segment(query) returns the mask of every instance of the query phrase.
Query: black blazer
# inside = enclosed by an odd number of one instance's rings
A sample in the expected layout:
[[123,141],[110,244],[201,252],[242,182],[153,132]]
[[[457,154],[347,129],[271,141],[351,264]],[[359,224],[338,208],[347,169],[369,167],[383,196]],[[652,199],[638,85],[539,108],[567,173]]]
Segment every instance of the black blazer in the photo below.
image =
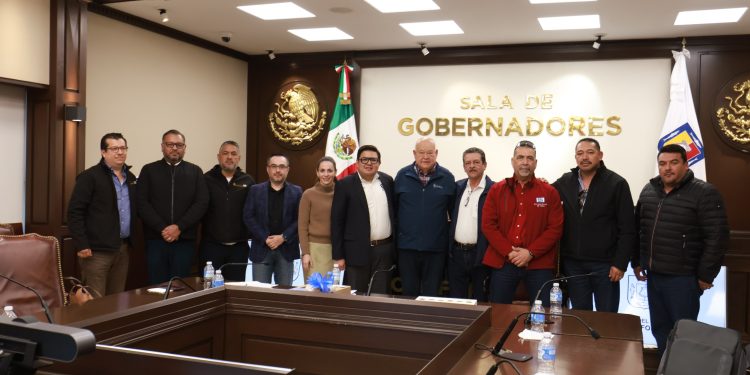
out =
[[[337,182],[335,187],[331,213],[331,235],[333,260],[345,259],[347,265],[360,266],[368,265],[370,261],[370,232],[369,211],[363,187],[358,173],[354,173]],[[379,179],[386,193],[391,224],[391,238],[396,227],[394,202],[393,197],[393,178],[389,175],[378,171]]]
[[298,217],[299,207],[302,191],[299,186],[285,182],[282,218],[283,233],[270,233],[268,226],[268,193],[270,182],[266,181],[260,184],[252,185],[249,189],[244,208],[243,218],[252,239],[249,256],[251,262],[262,262],[270,250],[265,241],[269,235],[282,234],[287,240],[277,248],[285,259],[290,262],[300,258],[300,253],[298,233]]

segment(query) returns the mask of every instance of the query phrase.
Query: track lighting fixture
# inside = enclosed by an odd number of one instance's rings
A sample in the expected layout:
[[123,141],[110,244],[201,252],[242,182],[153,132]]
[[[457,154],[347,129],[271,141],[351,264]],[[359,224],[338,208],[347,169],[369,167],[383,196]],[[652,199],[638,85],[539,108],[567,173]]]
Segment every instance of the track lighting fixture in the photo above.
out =
[[269,60],[273,60],[277,57],[276,56],[273,50],[267,50],[267,53]]
[[420,43],[421,51],[421,53],[425,56],[427,56],[430,52],[426,46],[426,44],[424,43]]
[[602,34],[598,34],[596,36],[596,40],[593,42],[592,46],[593,48],[598,50],[600,48],[602,40]]
[[159,13],[161,17],[161,22],[164,23],[168,22],[169,21],[169,17],[167,13],[166,9],[159,9]]

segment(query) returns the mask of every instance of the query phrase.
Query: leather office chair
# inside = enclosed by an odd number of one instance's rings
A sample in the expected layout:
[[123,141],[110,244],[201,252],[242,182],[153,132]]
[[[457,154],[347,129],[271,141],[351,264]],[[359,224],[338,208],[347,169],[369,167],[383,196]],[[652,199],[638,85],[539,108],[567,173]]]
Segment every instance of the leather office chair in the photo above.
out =
[[0,223],[0,235],[15,235],[13,227],[11,224],[8,224]]
[[[64,306],[67,302],[65,294],[61,268],[60,246],[56,238],[35,234],[17,235],[0,235],[0,273],[36,290],[46,302],[50,308]],[[37,297],[30,291],[4,279],[0,278],[0,306],[12,305],[18,316],[41,313],[43,309]]]

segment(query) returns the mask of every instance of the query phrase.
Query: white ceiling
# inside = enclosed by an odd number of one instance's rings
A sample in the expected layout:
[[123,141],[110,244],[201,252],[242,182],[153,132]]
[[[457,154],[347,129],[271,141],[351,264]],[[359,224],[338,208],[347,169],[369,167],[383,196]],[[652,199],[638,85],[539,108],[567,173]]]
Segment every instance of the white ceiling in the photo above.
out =
[[[273,49],[277,54],[290,53],[417,48],[421,41],[429,47],[443,47],[581,41],[595,40],[595,34],[605,34],[604,43],[609,40],[687,37],[688,48],[692,36],[703,36],[750,34],[750,12],[746,12],[738,23],[683,26],[673,26],[677,13],[682,10],[696,10],[750,6],[750,0],[599,0],[595,2],[560,4],[532,5],[526,0],[434,0],[442,8],[434,11],[382,14],[362,0],[143,0],[114,3],[111,7],[154,22],[161,22],[158,9],[165,8],[171,20],[164,25],[228,47],[247,54],[261,54]],[[264,21],[236,9],[238,5],[271,3],[279,1],[292,1],[316,15],[316,18]],[[580,15],[600,14],[601,29],[560,31],[542,31],[536,17]],[[465,32],[461,35],[413,37],[398,25],[403,22],[435,21],[453,19]],[[316,42],[308,42],[288,33],[289,28],[338,27],[355,38],[351,40]],[[223,31],[233,33],[230,43],[222,42],[220,36]]]

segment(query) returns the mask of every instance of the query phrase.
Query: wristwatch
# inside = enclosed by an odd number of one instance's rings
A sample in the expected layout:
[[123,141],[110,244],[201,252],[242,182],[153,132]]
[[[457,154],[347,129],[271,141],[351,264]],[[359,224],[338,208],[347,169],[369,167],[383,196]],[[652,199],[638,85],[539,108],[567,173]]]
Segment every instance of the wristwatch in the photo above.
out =
[[535,256],[531,250],[527,249],[527,251],[528,251],[530,255],[532,260],[536,257]]

